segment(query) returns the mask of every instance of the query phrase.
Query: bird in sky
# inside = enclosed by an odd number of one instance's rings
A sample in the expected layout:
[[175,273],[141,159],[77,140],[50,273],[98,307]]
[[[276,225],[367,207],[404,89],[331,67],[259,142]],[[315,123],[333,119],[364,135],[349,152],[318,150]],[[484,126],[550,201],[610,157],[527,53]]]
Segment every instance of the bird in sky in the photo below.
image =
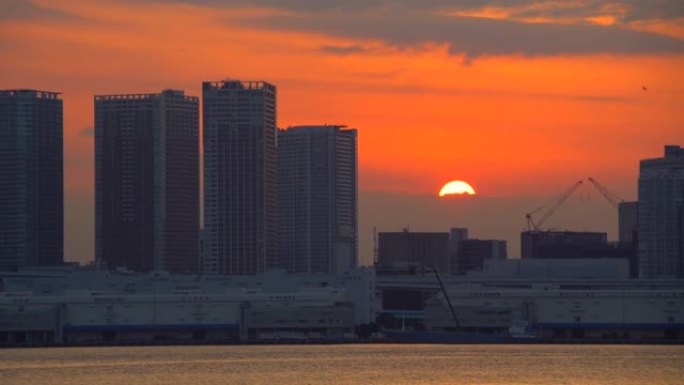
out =
[[646,86],[642,86],[642,90],[644,91],[648,91],[648,88]]

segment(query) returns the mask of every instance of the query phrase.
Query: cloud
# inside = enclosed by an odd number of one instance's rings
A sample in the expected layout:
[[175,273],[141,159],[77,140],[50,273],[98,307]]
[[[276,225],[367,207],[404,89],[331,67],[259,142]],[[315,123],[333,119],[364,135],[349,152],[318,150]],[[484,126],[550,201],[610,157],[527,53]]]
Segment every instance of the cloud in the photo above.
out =
[[270,29],[283,29],[321,33],[347,38],[381,40],[391,45],[405,46],[430,43],[447,44],[451,53],[475,57],[483,55],[509,55],[514,54],[531,55],[590,54],[638,54],[661,53],[684,53],[684,41],[674,38],[653,33],[636,31],[618,26],[605,26],[586,24],[531,23],[502,19],[477,18],[420,11],[404,8],[393,8],[359,14],[278,15],[244,22]]
[[480,18],[508,20],[526,23],[589,24],[595,24],[607,26],[615,24],[619,20],[623,19],[630,10],[628,5],[617,3],[609,3],[599,4],[598,2],[590,3],[586,1],[543,1],[539,2],[514,4],[498,4],[498,2],[491,2],[485,5],[475,6],[456,7],[450,11],[451,15]]
[[[228,3],[216,0],[175,0],[184,3],[221,8],[261,8],[281,11],[264,16],[232,18],[229,14],[225,23],[240,23],[248,27],[257,26],[264,29],[302,31],[346,38],[376,40],[395,46],[412,46],[435,43],[448,45],[452,54],[464,54],[466,65],[475,57],[483,55],[642,54],[667,53],[684,53],[684,39],[679,33],[678,27],[684,19],[684,0],[641,1],[637,0],[443,0],[341,0],[321,1],[299,0],[235,0]],[[327,53],[346,54],[360,51],[360,47],[323,47]]]
[[27,0],[0,0],[0,22],[5,21],[28,20],[55,20],[59,21],[78,20],[81,18],[80,17],[58,10],[38,5],[31,1]]
[[318,49],[321,51],[327,53],[339,55],[346,55],[366,52],[367,50],[363,47],[359,45],[345,45],[343,46],[323,46]]
[[[307,32],[344,38],[374,41],[401,48],[435,44],[448,46],[450,53],[460,56],[465,64],[482,55],[555,55],[684,53],[684,0],[641,1],[637,0],[369,0],[337,0],[323,1],[301,0],[233,0],[229,2],[217,0],[128,0],[128,4],[133,8],[151,4],[163,8],[172,3],[188,4],[225,11],[215,13],[228,25],[240,24],[247,28],[260,28],[266,30]],[[4,8],[0,20],[35,18],[57,18],[80,17],[25,0],[0,0]],[[323,52],[341,55],[363,52],[365,45],[351,44],[336,46],[331,45],[320,47]],[[230,11],[239,9],[272,11],[247,15]]]
[[[344,13],[360,15],[370,11],[395,7],[413,11],[430,12],[459,9],[463,10],[489,8],[525,10],[528,16],[572,17],[577,16],[597,16],[606,12],[617,12],[623,15],[625,21],[632,21],[652,19],[673,19],[684,17],[684,0],[329,0],[325,1],[307,0],[234,0],[227,2],[223,0],[170,0],[172,2],[222,8],[260,7],[283,10],[301,14],[340,14]],[[149,2],[162,4],[171,2],[169,0],[146,0]],[[134,4],[145,0],[128,0]]]
[[630,0],[620,2],[630,6],[630,12],[625,17],[625,21],[632,21],[654,19],[675,19],[684,17],[684,0],[659,0],[655,1]]
[[[361,78],[375,79],[397,75],[395,71],[388,72],[352,73],[350,78],[342,83],[336,81],[314,80],[306,80],[290,78],[282,78],[277,80],[285,81],[290,85],[296,85],[300,87],[312,88],[317,86],[334,88],[341,92],[357,92],[362,89],[365,94],[383,94],[440,95],[446,97],[478,97],[517,98],[566,101],[623,104],[634,103],[639,100],[631,95],[575,93],[532,91],[523,89],[515,90],[504,90],[489,88],[474,88],[440,87],[432,85],[410,84],[387,84],[357,80]],[[640,84],[635,90],[641,92]]]

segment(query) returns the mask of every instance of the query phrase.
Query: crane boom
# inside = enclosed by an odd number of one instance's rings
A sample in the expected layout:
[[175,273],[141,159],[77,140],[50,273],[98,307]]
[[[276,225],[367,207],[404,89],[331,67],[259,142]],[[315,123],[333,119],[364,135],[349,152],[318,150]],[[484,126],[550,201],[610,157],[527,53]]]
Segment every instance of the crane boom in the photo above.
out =
[[593,178],[587,178],[600,193],[616,208],[618,208],[620,203],[624,202],[624,200],[609,190]]
[[444,285],[439,274],[437,270],[433,265],[432,269],[435,275],[446,300],[452,316],[454,321],[455,327],[457,328],[459,327],[459,323],[458,318],[449,297]]
[[[536,209],[531,212],[526,214],[528,225],[529,230],[534,230],[539,231],[541,226],[550,218],[553,214],[574,192],[579,186],[583,184],[583,179],[574,184],[560,196],[551,202],[550,203],[551,205],[548,209],[548,203]],[[532,217],[532,215],[540,211],[547,208],[546,212],[543,215],[535,224],[535,222]]]

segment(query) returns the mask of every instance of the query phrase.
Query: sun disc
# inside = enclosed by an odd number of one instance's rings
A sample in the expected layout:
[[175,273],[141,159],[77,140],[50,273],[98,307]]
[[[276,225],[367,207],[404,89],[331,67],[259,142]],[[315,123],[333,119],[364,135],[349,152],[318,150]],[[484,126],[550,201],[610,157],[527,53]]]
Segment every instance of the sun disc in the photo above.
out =
[[446,183],[442,188],[439,193],[439,197],[443,197],[447,195],[475,195],[476,193],[474,189],[471,185],[466,182],[457,180]]

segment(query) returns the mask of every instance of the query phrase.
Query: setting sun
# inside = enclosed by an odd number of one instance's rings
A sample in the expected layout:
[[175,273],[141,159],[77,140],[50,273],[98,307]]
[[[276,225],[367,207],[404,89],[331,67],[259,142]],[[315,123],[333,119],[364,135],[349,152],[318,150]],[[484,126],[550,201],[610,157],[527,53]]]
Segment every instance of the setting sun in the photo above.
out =
[[442,187],[439,193],[439,197],[443,197],[447,195],[475,195],[476,193],[474,189],[471,185],[466,182],[457,180],[449,182]]

